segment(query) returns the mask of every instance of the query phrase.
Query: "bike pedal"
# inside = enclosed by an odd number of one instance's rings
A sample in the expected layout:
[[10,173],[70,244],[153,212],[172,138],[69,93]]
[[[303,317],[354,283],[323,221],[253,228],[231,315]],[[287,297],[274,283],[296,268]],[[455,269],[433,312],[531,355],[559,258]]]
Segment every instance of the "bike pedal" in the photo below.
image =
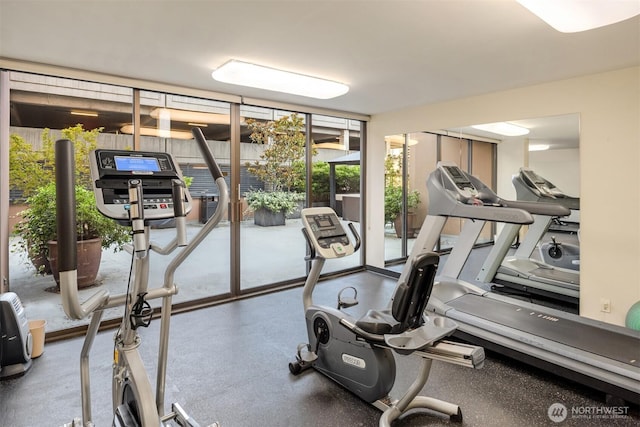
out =
[[312,351],[310,351],[308,344],[301,344],[298,346],[297,353],[297,359],[302,362],[305,363],[311,363],[315,361],[318,357],[316,353]]

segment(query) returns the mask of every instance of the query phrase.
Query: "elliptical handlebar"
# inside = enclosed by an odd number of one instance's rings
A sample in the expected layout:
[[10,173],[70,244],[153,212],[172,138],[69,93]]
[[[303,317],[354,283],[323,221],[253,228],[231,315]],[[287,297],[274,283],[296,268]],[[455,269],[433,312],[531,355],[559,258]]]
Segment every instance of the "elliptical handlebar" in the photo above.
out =
[[223,177],[223,175],[219,167],[219,166],[209,148],[207,145],[206,140],[200,128],[196,127],[191,129],[195,139],[199,146],[201,152],[207,165],[213,176],[214,180]]
[[77,284],[77,239],[76,216],[75,177],[75,165],[73,145],[69,139],[57,140],[55,145],[56,211],[56,215],[60,285],[63,307],[66,314],[72,319],[79,320],[84,318],[105,304],[109,298],[109,293],[105,289],[97,292],[83,303],[80,302]]

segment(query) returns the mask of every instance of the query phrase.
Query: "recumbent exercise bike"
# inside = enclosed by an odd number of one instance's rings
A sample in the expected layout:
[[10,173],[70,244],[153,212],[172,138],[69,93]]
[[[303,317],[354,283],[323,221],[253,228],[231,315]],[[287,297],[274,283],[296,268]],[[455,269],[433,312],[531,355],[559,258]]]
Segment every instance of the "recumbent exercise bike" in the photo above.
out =
[[[335,212],[328,207],[302,209],[303,233],[308,244],[312,266],[303,289],[303,300],[309,344],[299,344],[295,360],[289,364],[290,373],[296,375],[311,367],[332,379],[362,399],[383,411],[378,425],[385,427],[408,410],[418,408],[430,409],[449,415],[452,421],[463,421],[460,406],[418,394],[427,382],[433,359],[473,368],[481,368],[484,361],[484,348],[443,340],[458,328],[453,320],[431,313],[427,316],[424,312],[430,295],[440,256],[432,252],[426,253],[414,260],[408,280],[397,284],[389,309],[368,311],[362,318],[356,319],[341,310],[358,304],[354,287],[354,297],[342,296],[350,287],[343,289],[338,296],[338,308],[315,305],[312,295],[326,259],[339,258],[353,254],[360,247],[360,238],[352,222],[348,225],[356,240],[353,245]],[[421,358],[419,373],[402,397],[394,399],[388,395],[395,383],[396,366],[393,352],[401,356],[416,355]]]

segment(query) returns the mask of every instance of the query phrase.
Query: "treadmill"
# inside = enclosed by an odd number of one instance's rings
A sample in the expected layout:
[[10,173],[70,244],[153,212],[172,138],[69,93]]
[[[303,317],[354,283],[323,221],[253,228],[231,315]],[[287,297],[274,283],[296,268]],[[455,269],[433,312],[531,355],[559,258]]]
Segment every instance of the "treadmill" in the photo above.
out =
[[[533,252],[542,238],[549,228],[553,218],[569,214],[569,210],[564,206],[545,203],[528,202],[533,204],[527,209],[533,217],[533,224],[529,225],[529,230],[513,255],[507,256],[512,244],[518,235],[522,224],[507,223],[500,233],[479,272],[476,280],[486,283],[494,282],[510,288],[567,302],[577,304],[580,297],[580,271],[573,268],[563,267],[559,264],[554,265],[532,258]],[[558,244],[559,249],[563,247]]]
[[[549,224],[548,231],[568,235],[576,235],[579,243],[580,213],[580,199],[566,194],[552,183],[539,175],[531,169],[522,167],[518,174],[513,176],[512,180],[517,196],[517,200],[542,202],[558,204],[567,207],[571,212],[570,216],[562,218],[558,217],[552,218]],[[539,242],[539,254],[544,263],[556,267],[574,270],[579,270],[580,256],[579,244],[566,242],[560,243],[553,235],[550,241],[543,243]]]
[[555,218],[549,227],[549,231],[569,233],[577,233],[580,227],[579,220],[580,198],[569,196],[552,183],[534,172],[532,169],[522,167],[518,174],[513,176],[512,182],[516,190],[517,200],[528,201],[533,201],[558,204],[566,207],[571,210],[571,215],[565,219]]
[[552,209],[555,205],[501,199],[478,179],[466,173],[453,163],[438,162],[437,169],[428,177],[429,211],[398,282],[402,283],[409,273],[412,260],[423,252],[434,248],[448,217],[466,218],[463,229],[436,281],[427,309],[455,320],[459,325],[456,335],[460,338],[604,392],[609,396],[614,396],[636,404],[640,403],[640,332],[586,318],[493,293],[459,279],[460,273],[486,221],[501,222],[520,225],[534,223],[530,210],[544,211],[543,205]]

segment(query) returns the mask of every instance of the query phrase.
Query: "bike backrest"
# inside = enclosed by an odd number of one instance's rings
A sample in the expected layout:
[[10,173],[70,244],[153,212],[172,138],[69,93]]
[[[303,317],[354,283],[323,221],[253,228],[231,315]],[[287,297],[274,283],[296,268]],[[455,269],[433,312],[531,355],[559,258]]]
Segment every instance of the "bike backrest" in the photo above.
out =
[[406,282],[399,285],[394,293],[392,307],[392,315],[401,325],[400,329],[404,330],[421,326],[424,322],[423,313],[427,305],[433,286],[434,280],[438,266],[439,258],[438,254],[432,252],[428,252],[420,255],[414,259],[410,274]]

